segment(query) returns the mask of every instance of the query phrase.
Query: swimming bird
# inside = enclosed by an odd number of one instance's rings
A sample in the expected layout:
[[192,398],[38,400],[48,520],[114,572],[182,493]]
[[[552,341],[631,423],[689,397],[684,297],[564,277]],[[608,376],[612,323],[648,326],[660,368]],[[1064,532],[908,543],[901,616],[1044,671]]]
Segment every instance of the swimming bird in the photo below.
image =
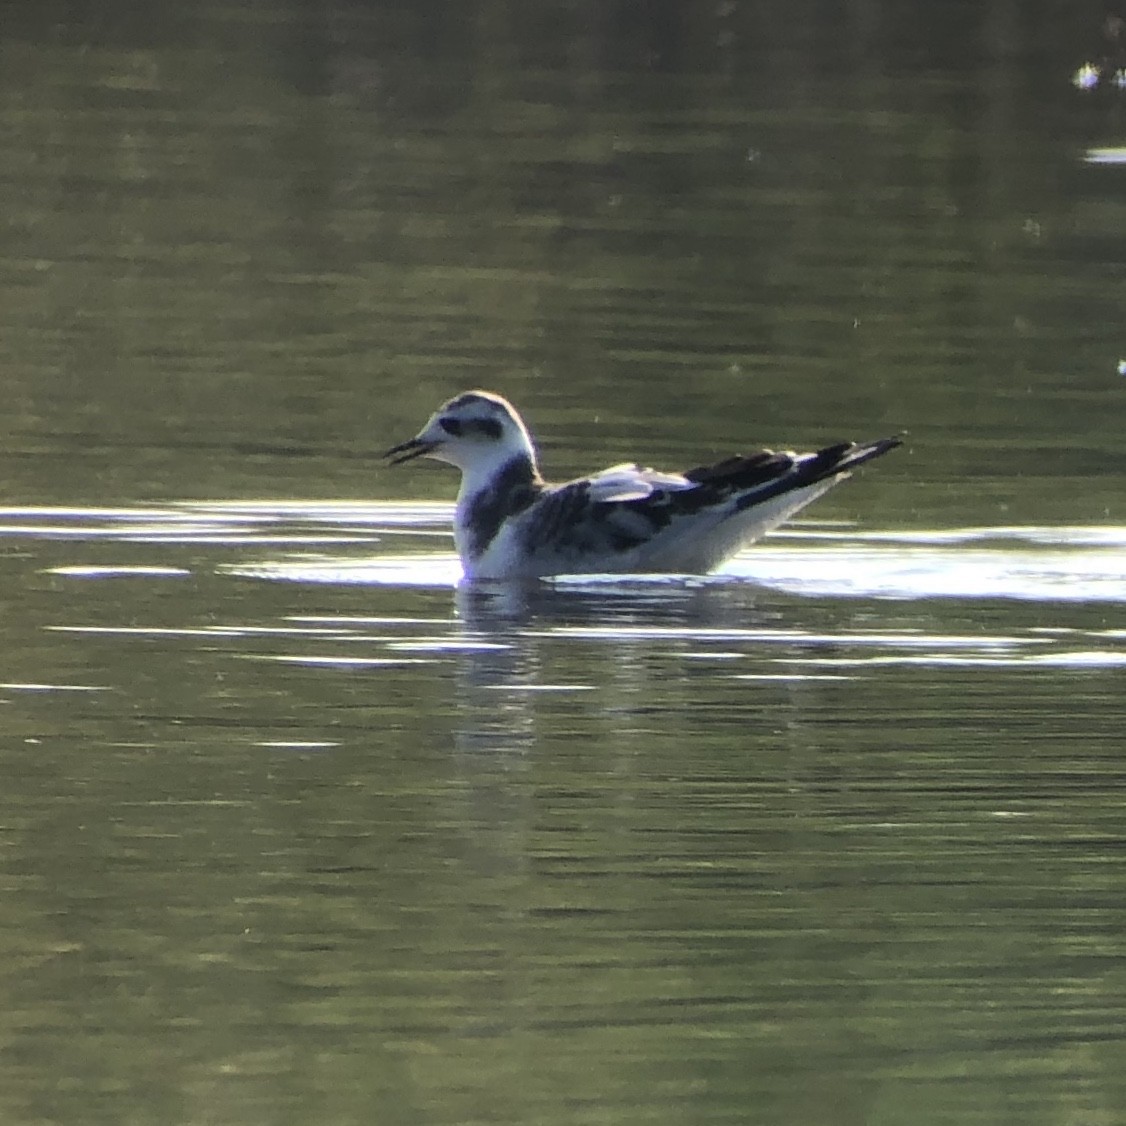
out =
[[860,465],[902,444],[896,436],[860,444],[844,442],[805,454],[761,450],[678,473],[665,473],[626,462],[563,484],[549,485],[541,476],[534,440],[517,410],[499,394],[473,389],[443,402],[416,437],[394,446],[384,456],[396,465],[423,456],[452,464],[462,472],[453,528],[456,545],[466,579],[520,579],[566,574],[659,572],[705,574],[816,499]]

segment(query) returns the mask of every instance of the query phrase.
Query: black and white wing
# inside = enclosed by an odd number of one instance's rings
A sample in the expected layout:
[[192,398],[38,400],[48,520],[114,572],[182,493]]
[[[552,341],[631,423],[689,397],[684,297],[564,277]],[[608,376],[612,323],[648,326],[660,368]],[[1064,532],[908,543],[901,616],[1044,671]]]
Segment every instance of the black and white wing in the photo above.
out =
[[522,547],[528,558],[565,566],[570,561],[588,566],[600,558],[606,570],[659,568],[690,569],[687,564],[721,558],[741,542],[750,542],[816,497],[857,466],[900,444],[898,437],[864,444],[842,443],[808,454],[762,450],[677,474],[664,473],[630,464],[617,465],[596,475],[544,490],[521,521]]

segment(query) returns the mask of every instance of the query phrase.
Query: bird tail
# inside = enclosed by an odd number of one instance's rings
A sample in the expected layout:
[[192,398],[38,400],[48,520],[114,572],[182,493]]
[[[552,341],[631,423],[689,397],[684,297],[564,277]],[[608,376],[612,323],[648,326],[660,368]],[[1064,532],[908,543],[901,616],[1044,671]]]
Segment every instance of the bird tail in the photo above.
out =
[[864,443],[842,443],[819,450],[807,466],[810,482],[845,473],[902,445],[902,438],[897,435]]

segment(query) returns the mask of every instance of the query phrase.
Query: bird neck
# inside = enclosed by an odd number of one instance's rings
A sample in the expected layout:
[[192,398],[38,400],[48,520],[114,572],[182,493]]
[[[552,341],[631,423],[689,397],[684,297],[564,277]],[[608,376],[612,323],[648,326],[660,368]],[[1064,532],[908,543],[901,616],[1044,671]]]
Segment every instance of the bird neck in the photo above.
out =
[[521,450],[488,472],[464,472],[458,497],[455,521],[455,538],[459,554],[463,560],[479,558],[493,541],[504,522],[530,505],[545,486],[532,453]]
[[543,480],[540,474],[534,450],[529,447],[498,451],[496,456],[469,466],[461,466],[462,474],[458,496],[458,507],[484,492],[504,494],[534,486],[542,486]]

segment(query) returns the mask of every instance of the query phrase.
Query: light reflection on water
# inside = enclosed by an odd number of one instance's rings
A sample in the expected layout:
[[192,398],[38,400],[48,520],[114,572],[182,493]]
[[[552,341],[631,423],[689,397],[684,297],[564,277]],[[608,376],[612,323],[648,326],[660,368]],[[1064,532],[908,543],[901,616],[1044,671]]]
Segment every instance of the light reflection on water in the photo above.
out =
[[[1075,629],[1014,636],[986,631],[962,635],[849,628],[836,633],[771,626],[748,628],[714,623],[727,617],[729,593],[773,590],[805,598],[870,599],[1008,599],[1064,602],[1126,602],[1126,529],[1115,527],[1007,527],[904,531],[860,531],[837,526],[797,525],[740,554],[715,576],[568,576],[541,583],[458,585],[460,569],[452,552],[421,551],[368,554],[362,547],[380,549],[387,537],[448,535],[449,506],[419,503],[327,504],[294,501],[227,504],[212,502],[145,510],[7,509],[4,535],[36,538],[165,545],[173,554],[177,545],[293,547],[293,553],[233,563],[218,559],[212,566],[220,576],[298,584],[370,585],[381,588],[456,588],[456,616],[447,620],[299,616],[282,625],[216,623],[201,627],[126,625],[53,625],[47,629],[85,633],[274,640],[287,643],[280,651],[240,654],[246,659],[354,669],[420,665],[512,645],[511,632],[586,643],[696,646],[690,659],[706,659],[708,649],[723,646],[723,661],[754,660],[756,669],[732,668],[725,674],[744,678],[860,675],[864,669],[887,664],[976,667],[1118,667],[1126,659],[1115,631]],[[58,577],[89,580],[183,578],[193,570],[173,563],[123,563],[60,564],[47,570]],[[325,531],[343,527],[350,553],[327,555],[309,548],[333,539]],[[827,646],[847,648],[847,655],[810,652]],[[312,640],[335,651],[299,649]]]
[[[679,653],[683,660],[751,661],[763,669],[754,675],[725,668],[712,676],[768,676],[795,680],[819,678],[813,667],[864,669],[884,665],[1014,668],[1033,667],[1115,668],[1126,665],[1126,649],[1119,631],[1074,630],[1055,637],[1004,637],[984,632],[975,637],[950,637],[932,634],[902,635],[845,630],[835,634],[789,630],[692,628],[679,625],[640,627],[625,624],[583,627],[562,625],[545,629],[522,629],[517,636],[521,646],[536,638],[608,645],[616,652],[625,643],[653,651],[690,642],[698,646],[723,643],[724,648],[712,653],[702,650]],[[45,626],[51,632],[93,635],[227,639],[273,638],[292,642],[292,649],[282,652],[233,654],[243,659],[342,668],[371,668],[431,664],[478,654],[510,650],[517,642],[501,644],[472,632],[483,628],[481,613],[472,614],[468,626],[459,620],[443,626],[445,636],[429,632],[407,641],[375,637],[341,622],[340,627],[315,630],[283,627],[217,626],[199,629],[134,626],[110,627],[67,625]],[[347,645],[347,651],[319,652],[301,651],[297,646],[314,638],[334,646]],[[848,656],[802,655],[824,648],[857,652]],[[512,620],[511,610],[506,607],[502,614],[485,619],[493,626]],[[790,668],[786,674],[766,671],[779,664]]]
[[[910,599],[945,598],[1126,602],[1126,529],[1118,526],[998,527],[880,531],[796,523],[730,560],[718,575],[687,580],[678,576],[563,576],[546,585],[563,589],[624,590],[641,597],[646,588],[739,581],[798,595],[824,597]],[[420,549],[435,537],[447,542],[451,506],[433,503],[294,502],[194,503],[138,512],[128,509],[5,509],[0,535],[176,544],[255,545],[295,549],[283,555],[222,565],[230,575],[290,582],[444,588],[458,584],[461,569],[453,552]],[[183,575],[185,569],[165,564],[152,568],[131,564],[66,564],[55,572],[75,577],[102,578],[128,574]],[[328,553],[311,549],[331,546],[349,550]],[[360,554],[363,545],[373,545],[375,554]],[[397,547],[409,539],[413,550]]]

